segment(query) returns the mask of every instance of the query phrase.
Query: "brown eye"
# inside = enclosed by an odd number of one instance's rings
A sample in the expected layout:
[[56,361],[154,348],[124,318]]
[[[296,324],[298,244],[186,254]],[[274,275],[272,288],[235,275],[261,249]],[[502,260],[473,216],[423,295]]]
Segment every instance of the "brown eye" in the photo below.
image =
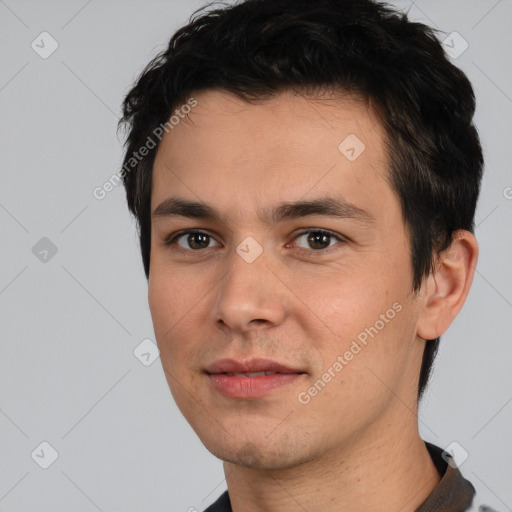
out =
[[210,242],[214,240],[212,236],[202,231],[196,230],[187,230],[175,235],[165,243],[168,245],[172,245],[176,244],[180,249],[185,250],[199,251],[199,250],[208,248]]
[[210,239],[209,235],[204,234],[200,233],[192,233],[187,235],[186,242],[190,248],[195,249],[202,249],[208,246],[209,239]]
[[331,236],[325,233],[313,232],[308,235],[307,241],[311,248],[316,249],[324,249],[329,247],[329,243],[331,239]]
[[343,238],[329,231],[318,229],[311,229],[301,232],[296,238],[295,240],[304,239],[306,245],[298,245],[301,249],[317,251],[321,251],[333,247],[332,242],[346,242]]

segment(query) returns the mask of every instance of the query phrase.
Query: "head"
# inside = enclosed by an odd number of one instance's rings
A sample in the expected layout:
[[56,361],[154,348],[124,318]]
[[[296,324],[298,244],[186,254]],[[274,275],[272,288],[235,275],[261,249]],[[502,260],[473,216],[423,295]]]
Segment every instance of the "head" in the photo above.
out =
[[[335,1],[249,0],[241,3],[198,13],[172,37],[168,47],[149,63],[126,98],[122,123],[129,129],[122,175],[129,207],[138,222],[144,270],[149,281],[149,302],[166,375],[179,407],[210,450],[225,459],[250,461],[308,444],[291,432],[301,430],[322,441],[302,451],[304,460],[329,446],[330,430],[312,427],[316,418],[341,400],[340,421],[346,439],[365,429],[404,392],[418,404],[426,388],[441,336],[462,306],[470,286],[476,255],[474,216],[483,166],[482,150],[472,121],[476,103],[472,88],[464,73],[448,61],[434,30],[372,0]],[[254,354],[283,359],[300,369],[304,392],[320,379],[323,383],[290,407],[290,429],[280,428],[265,454],[251,448],[248,439],[232,440],[247,419],[259,432],[269,432],[283,420],[277,396],[256,400],[233,400],[212,392],[204,368],[220,357],[246,357]],[[312,240],[296,230],[309,225],[343,235],[341,246],[319,257],[310,255],[319,239],[331,246],[336,240],[318,232]],[[276,205],[309,200],[308,217],[268,215]],[[342,218],[322,217],[316,198],[344,201]],[[154,215],[154,210],[171,196],[203,205],[167,204],[189,216]],[[248,250],[261,252],[250,264],[237,249],[250,236]],[[202,231],[169,243],[171,235],[190,228]],[[352,402],[362,409],[348,425],[343,423]],[[333,364],[349,350],[354,355],[341,370]],[[218,217],[209,216],[204,203],[216,210]]]

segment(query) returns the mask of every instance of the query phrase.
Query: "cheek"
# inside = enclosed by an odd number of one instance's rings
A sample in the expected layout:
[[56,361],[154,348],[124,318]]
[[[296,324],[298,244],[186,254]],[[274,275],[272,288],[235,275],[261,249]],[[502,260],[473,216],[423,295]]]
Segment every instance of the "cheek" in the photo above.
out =
[[193,292],[194,287],[187,284],[174,273],[158,272],[155,265],[153,274],[150,279],[148,291],[148,300],[157,344],[160,351],[160,358],[163,370],[171,392],[178,407],[184,415],[188,417],[189,395],[194,392],[189,381],[190,373],[189,365],[197,351],[197,347],[192,346],[190,341],[197,338],[193,335],[192,322],[193,305],[198,302]]
[[[194,314],[194,310],[199,307],[197,287],[182,277],[179,272],[164,271],[156,264],[151,271],[148,288],[148,301],[157,342],[161,353],[162,361],[169,365],[177,358],[182,359],[181,351],[188,347],[186,343],[180,342],[186,335],[185,329],[190,316]],[[173,354],[172,360],[168,355]]]
[[[359,429],[373,417],[377,417],[397,396],[401,396],[406,373],[410,374],[409,362],[409,349],[411,345],[407,338],[411,339],[411,312],[407,310],[404,303],[397,301],[380,307],[377,302],[352,308],[344,319],[341,313],[335,314],[327,322],[336,335],[327,335],[317,347],[318,358],[321,362],[309,384],[313,386],[301,391],[318,395],[311,402],[316,410],[328,410],[332,421],[348,429],[353,428]],[[351,419],[346,423],[347,413]]]
[[303,276],[294,287],[297,296],[303,300],[302,328],[313,342],[317,358],[322,364],[315,369],[321,374],[331,368],[339,356],[343,357],[344,369],[342,373],[348,378],[357,378],[356,373],[368,373],[367,367],[374,368],[376,373],[388,375],[406,358],[407,339],[412,336],[411,312],[405,308],[410,301],[409,291],[410,283],[405,279],[397,278],[391,273],[391,269],[372,273],[369,268],[360,268],[352,267],[348,269],[338,269],[327,275]]
[[[348,268],[332,268],[327,272],[301,275],[299,280],[296,276],[290,276],[291,288],[311,314],[323,323],[326,329],[330,328],[333,334],[338,335],[344,338],[348,335],[353,335],[378,319],[378,315],[383,312],[393,304],[392,295],[381,276],[373,274],[370,269],[354,265]],[[339,339],[334,336],[334,340]]]
[[156,252],[151,262],[148,289],[148,302],[156,329],[167,331],[182,318],[193,310],[195,304],[199,301],[201,294],[198,286],[203,278],[202,276],[191,276],[190,272],[185,272],[181,269],[173,267],[164,261],[164,257]]

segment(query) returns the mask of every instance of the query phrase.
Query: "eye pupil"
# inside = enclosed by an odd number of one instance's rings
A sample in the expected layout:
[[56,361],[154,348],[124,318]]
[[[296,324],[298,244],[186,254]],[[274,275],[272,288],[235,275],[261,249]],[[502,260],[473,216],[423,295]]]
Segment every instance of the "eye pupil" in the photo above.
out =
[[308,241],[312,247],[316,249],[321,249],[326,247],[313,247],[313,245],[318,244],[322,245],[323,244],[327,244],[327,247],[329,241],[330,235],[328,234],[323,233],[319,232],[312,232],[308,238]]
[[[188,237],[188,242],[190,246],[190,247],[198,249],[204,248],[205,244],[206,246],[208,245],[209,235],[201,233],[191,233]],[[198,243],[199,247],[195,246],[195,245],[198,240],[200,241]],[[203,243],[203,245],[201,245],[201,239]]]

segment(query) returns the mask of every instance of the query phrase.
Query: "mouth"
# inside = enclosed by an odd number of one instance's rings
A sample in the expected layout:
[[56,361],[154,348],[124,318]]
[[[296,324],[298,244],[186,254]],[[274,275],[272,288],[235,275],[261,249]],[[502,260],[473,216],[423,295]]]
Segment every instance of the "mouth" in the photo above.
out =
[[305,373],[303,370],[291,367],[273,360],[258,358],[253,358],[253,359],[242,361],[231,359],[220,359],[205,368],[206,373],[213,374],[234,374],[241,375],[260,374],[264,373],[269,374],[282,373],[280,374],[301,373]]
[[223,395],[230,398],[260,398],[274,393],[278,390],[302,378],[307,373],[300,369],[293,368],[275,361],[264,359],[253,359],[245,361],[238,361],[231,359],[221,359],[208,366],[205,370],[213,389]]
[[225,375],[231,377],[251,377],[249,378],[258,377],[272,375],[282,374],[281,372],[261,371],[258,371],[254,372],[239,373],[229,372],[224,372],[219,374]]

